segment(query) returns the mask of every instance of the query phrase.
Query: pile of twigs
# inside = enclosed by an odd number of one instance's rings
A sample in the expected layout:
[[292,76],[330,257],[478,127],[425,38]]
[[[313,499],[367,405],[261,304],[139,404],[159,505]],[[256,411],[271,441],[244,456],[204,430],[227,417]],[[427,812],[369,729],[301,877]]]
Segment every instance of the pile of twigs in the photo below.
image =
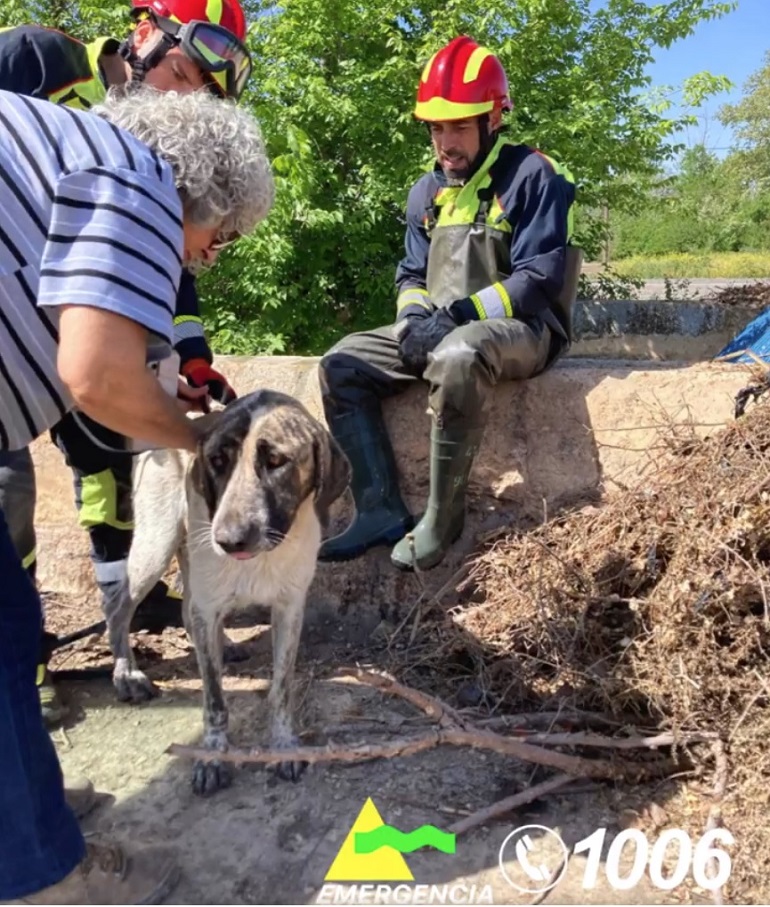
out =
[[733,424],[708,438],[680,443],[638,487],[617,493],[602,506],[575,510],[533,530],[500,532],[477,554],[460,589],[464,601],[449,616],[440,614],[433,623],[423,618],[418,641],[422,666],[434,678],[455,673],[455,682],[474,686],[481,701],[499,713],[525,708],[593,710],[627,723],[651,726],[686,740],[690,734],[717,734],[731,767],[722,811],[745,857],[734,868],[732,890],[768,897],[770,860],[770,755],[767,742],[770,729],[770,407],[763,399]]

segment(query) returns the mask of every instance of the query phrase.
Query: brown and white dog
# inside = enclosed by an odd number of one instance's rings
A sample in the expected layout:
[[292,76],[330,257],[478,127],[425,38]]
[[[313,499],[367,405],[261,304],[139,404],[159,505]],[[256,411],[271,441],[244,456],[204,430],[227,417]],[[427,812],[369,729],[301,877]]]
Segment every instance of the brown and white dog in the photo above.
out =
[[[185,624],[195,646],[203,688],[204,746],[222,751],[227,748],[228,713],[221,685],[224,617],[233,609],[259,603],[272,607],[273,677],[268,699],[271,747],[288,748],[296,744],[292,697],[293,677],[307,594],[316,570],[317,553],[331,504],[346,490],[350,480],[350,463],[326,429],[294,397],[270,390],[261,390],[242,397],[223,410],[206,416],[195,456],[176,450],[151,451],[138,456],[134,471],[135,532],[129,557],[127,586],[107,609],[108,634],[115,661],[113,679],[120,700],[143,701],[157,694],[157,689],[135,664],[129,641],[129,629],[135,608],[165,572],[176,554],[183,580]],[[225,762],[197,762],[193,771],[193,789],[200,794],[212,793],[231,781]],[[281,777],[296,780],[305,766],[287,761],[276,768]]]

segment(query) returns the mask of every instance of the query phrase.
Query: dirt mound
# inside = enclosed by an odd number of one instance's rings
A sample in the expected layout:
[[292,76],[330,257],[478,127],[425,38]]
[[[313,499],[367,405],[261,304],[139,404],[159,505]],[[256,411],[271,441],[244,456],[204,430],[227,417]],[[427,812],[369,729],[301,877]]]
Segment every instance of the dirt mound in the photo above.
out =
[[735,305],[760,309],[770,306],[770,282],[725,287],[714,294],[714,300],[719,303],[727,305]]
[[[464,689],[475,684],[478,702],[506,711],[569,708],[599,711],[625,724],[718,732],[727,745],[729,782],[723,808],[725,825],[733,832],[743,859],[735,859],[730,895],[758,904],[770,894],[770,793],[770,685],[767,681],[770,636],[770,404],[762,400],[730,426],[705,440],[680,441],[639,487],[614,495],[603,507],[581,508],[532,530],[498,534],[475,558],[468,578],[461,587],[465,602],[432,628],[434,657],[426,661]],[[701,834],[710,802],[706,799],[677,820],[697,838]]]

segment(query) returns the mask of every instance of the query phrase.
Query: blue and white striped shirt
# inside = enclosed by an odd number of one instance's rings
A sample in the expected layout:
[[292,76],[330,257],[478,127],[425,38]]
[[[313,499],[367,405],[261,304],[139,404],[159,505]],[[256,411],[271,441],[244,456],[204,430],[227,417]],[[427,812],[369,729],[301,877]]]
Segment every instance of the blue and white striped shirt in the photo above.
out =
[[19,449],[58,422],[74,404],[56,369],[60,305],[86,305],[112,311],[138,322],[165,345],[172,340],[174,307],[181,273],[183,243],[182,208],[170,166],[136,138],[98,116],[0,90],[0,449]]

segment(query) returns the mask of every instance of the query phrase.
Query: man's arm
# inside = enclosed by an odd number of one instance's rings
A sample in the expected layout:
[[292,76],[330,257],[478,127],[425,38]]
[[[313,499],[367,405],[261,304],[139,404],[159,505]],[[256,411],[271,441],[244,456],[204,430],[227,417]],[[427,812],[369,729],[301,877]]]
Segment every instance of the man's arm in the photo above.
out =
[[183,233],[181,204],[170,171],[158,172],[148,158],[148,173],[124,168],[114,171],[98,168],[66,174],[57,183],[46,248],[41,263],[37,305],[58,310],[60,345],[58,360],[61,377],[85,413],[110,428],[142,440],[190,448],[193,431],[176,404],[146,367],[149,335],[154,334],[171,344],[174,305],[182,266]]
[[200,308],[195,276],[186,269],[182,269],[174,316],[174,331],[173,342],[175,350],[179,354],[182,367],[191,360],[202,359],[210,365],[214,359],[206,340]]
[[565,250],[569,235],[569,211],[574,198],[574,184],[563,175],[557,172],[548,160],[534,152],[520,165],[520,173],[499,200],[512,225],[513,235],[510,254],[511,270],[510,276],[475,293],[469,298],[453,303],[451,310],[459,321],[478,320],[494,317],[523,317],[539,315],[552,306],[562,288],[565,272]]
[[405,241],[405,254],[397,266],[395,280],[398,292],[397,303],[397,321],[412,316],[423,316],[435,309],[426,289],[428,256],[430,247],[430,242],[423,221],[428,200],[427,181],[424,177],[410,189],[407,204]]
[[142,439],[162,447],[195,449],[194,423],[185,417],[176,401],[165,392],[156,377],[145,367],[148,331],[137,323],[125,317],[103,309],[80,305],[64,305],[60,307],[58,365],[59,375],[72,395],[78,408],[102,425],[128,437]]
[[213,355],[205,337],[203,322],[201,317],[195,278],[187,269],[182,269],[174,319],[174,347],[180,358],[180,372],[193,387],[206,387],[210,396],[224,405],[236,399],[236,393],[225,376],[212,367]]

